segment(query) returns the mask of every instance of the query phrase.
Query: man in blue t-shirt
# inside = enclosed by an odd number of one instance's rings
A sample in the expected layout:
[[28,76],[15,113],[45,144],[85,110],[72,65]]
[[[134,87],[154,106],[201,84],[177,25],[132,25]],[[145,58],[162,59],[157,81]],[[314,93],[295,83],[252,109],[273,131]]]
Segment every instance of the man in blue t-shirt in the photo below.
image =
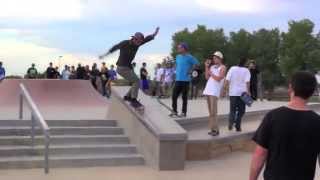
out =
[[183,104],[182,107],[182,112],[180,116],[181,117],[186,117],[187,112],[188,94],[189,88],[189,84],[191,80],[191,76],[190,74],[192,70],[194,65],[199,64],[198,60],[193,57],[189,52],[189,48],[187,44],[185,43],[180,43],[177,47],[177,52],[179,53],[176,57],[176,77],[175,81],[176,81],[173,89],[172,102],[172,106],[173,112],[169,115],[172,117],[178,117],[177,104],[177,100],[181,93],[182,95]]
[[5,80],[5,73],[6,75],[5,70],[3,67],[3,64],[4,63],[0,62],[0,83],[4,78]]

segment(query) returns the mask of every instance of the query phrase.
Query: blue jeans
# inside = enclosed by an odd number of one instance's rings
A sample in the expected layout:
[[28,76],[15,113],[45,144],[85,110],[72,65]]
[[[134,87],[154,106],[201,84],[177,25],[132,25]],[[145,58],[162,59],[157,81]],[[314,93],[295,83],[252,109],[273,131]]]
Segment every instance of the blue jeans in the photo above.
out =
[[245,103],[241,100],[240,96],[230,96],[230,105],[229,122],[229,126],[232,127],[235,123],[235,127],[238,129],[241,129],[241,124],[242,118],[245,113],[246,109],[246,107]]

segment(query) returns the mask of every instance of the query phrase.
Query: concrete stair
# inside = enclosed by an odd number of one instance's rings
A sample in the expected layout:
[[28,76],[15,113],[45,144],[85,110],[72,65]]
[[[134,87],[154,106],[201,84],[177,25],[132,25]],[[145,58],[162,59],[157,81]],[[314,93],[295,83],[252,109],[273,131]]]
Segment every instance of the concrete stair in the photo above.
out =
[[[140,165],[144,164],[144,159],[138,152],[135,145],[130,144],[128,137],[124,135],[124,130],[117,126],[116,120],[48,120],[47,122],[50,128],[51,137],[49,159],[50,168],[75,167],[113,166],[128,165]],[[0,120],[0,169],[25,168],[42,168],[44,165],[44,140],[40,129],[36,129],[36,134],[33,148],[31,144],[31,121],[23,120]]]

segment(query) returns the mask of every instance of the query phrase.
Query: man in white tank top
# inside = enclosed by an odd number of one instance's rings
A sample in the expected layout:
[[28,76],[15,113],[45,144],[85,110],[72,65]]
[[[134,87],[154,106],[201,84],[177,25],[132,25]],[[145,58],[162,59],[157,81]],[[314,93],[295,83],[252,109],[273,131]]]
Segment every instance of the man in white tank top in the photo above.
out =
[[223,64],[223,54],[218,51],[214,53],[213,58],[212,60],[208,59],[205,65],[205,75],[207,80],[208,80],[205,88],[203,94],[207,96],[208,109],[209,113],[209,128],[210,132],[207,134],[214,136],[220,135],[219,134],[219,128],[217,114],[218,108],[217,110],[218,98],[220,97],[224,83],[225,74],[226,72],[226,68]]

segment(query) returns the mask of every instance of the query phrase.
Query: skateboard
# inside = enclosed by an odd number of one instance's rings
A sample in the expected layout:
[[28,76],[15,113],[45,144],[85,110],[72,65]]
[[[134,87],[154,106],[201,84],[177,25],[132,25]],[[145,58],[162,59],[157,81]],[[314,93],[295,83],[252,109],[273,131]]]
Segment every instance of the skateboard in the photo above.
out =
[[143,115],[145,110],[145,106],[141,104],[140,106],[135,105],[130,102],[127,102],[135,111],[142,115]]
[[157,102],[168,110],[168,111],[173,112],[173,109],[166,104],[159,98],[157,98]]
[[251,96],[247,93],[242,93],[241,97],[240,97],[243,102],[249,107],[251,107],[254,101]]
[[143,105],[139,107],[137,107],[131,106],[135,109],[134,110],[138,112],[138,113],[143,115],[145,111],[145,107]]

